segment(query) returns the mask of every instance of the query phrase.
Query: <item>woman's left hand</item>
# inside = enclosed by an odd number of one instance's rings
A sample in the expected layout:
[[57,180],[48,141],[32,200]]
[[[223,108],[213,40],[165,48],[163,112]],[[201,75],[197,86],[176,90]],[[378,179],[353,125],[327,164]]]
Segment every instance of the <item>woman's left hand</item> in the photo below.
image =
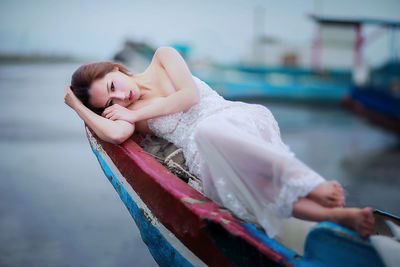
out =
[[76,105],[80,103],[80,101],[75,95],[71,89],[71,87],[69,86],[65,86],[64,89],[64,94],[65,92],[64,98],[64,102],[73,109],[75,110]]
[[115,104],[109,107],[108,107],[103,111],[102,116],[106,118],[114,121],[117,120],[123,120],[132,123],[132,124],[137,121],[136,116],[136,112],[128,109],[119,105],[120,104]]

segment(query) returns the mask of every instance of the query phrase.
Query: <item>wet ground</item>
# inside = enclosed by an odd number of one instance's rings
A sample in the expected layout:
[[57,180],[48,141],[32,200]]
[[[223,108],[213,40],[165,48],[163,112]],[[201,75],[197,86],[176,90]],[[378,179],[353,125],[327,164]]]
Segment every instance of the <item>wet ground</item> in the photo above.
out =
[[157,266],[154,260],[142,240],[134,222],[118,195],[102,172],[86,138],[82,121],[63,103],[63,87],[68,81],[77,64],[68,64],[34,65],[0,65],[0,149],[1,153],[0,168],[0,266]]
[[[63,86],[69,82],[71,73],[80,64],[0,64],[0,149],[1,153],[0,168],[0,266],[156,266],[155,262],[142,241],[136,226],[117,194],[102,172],[87,142],[82,121],[63,102]],[[394,136],[337,107],[312,107],[264,102],[274,114],[279,123],[283,139],[301,160],[328,179],[337,179],[344,185],[347,196],[347,205],[365,206],[369,205],[400,216],[399,196],[400,182],[400,140]]]

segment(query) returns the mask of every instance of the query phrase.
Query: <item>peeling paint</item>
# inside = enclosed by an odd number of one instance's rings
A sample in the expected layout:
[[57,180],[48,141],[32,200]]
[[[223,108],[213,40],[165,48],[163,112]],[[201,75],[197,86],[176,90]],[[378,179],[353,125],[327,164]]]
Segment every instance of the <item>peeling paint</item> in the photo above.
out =
[[[152,223],[151,219],[145,211],[141,208],[139,208],[114,174],[96,149],[92,145],[92,149],[98,160],[106,176],[118,193],[121,199],[127,207],[136,223],[140,231],[143,241],[145,242],[154,258],[160,266],[193,266],[189,261],[172,246]],[[166,257],[166,255],[170,255],[173,257]]]
[[221,221],[225,224],[229,224],[230,222],[230,221],[223,218],[220,218]]
[[194,203],[199,204],[206,202],[203,200],[199,200],[192,198],[187,197],[180,199],[184,202],[186,202],[190,204],[196,204]]

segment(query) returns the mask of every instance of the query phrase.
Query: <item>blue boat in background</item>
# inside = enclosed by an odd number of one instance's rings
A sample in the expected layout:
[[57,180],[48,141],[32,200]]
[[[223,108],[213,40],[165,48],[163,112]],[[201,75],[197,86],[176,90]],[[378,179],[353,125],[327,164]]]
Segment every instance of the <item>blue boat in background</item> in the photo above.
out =
[[369,83],[364,86],[353,86],[350,93],[343,99],[343,103],[360,115],[367,118],[373,123],[393,132],[400,136],[400,62],[390,62],[379,68],[371,72],[371,78]]
[[267,66],[247,65],[243,64],[239,65],[227,65],[213,64],[207,71],[207,73],[196,72],[194,73],[204,80],[221,95],[228,99],[238,99],[261,98],[291,100],[299,101],[330,102],[340,103],[341,99],[348,93],[351,85],[351,70],[341,69],[327,69],[323,71],[315,70],[311,68],[299,67],[281,66],[277,67]]
[[295,67],[274,67],[243,65],[230,66],[218,65],[213,65],[208,74],[196,73],[221,95],[228,99],[258,99],[281,100],[288,102],[315,103],[320,104],[343,104],[358,114],[368,119],[375,124],[400,135],[400,61],[391,61],[370,72],[368,82],[363,85],[356,85],[352,80],[352,72],[348,70],[326,70],[321,72],[311,69]]
[[[300,102],[325,104],[330,103],[338,104],[342,103],[360,115],[367,118],[374,123],[399,135],[400,135],[400,60],[396,35],[400,28],[400,21],[369,18],[352,18],[317,15],[313,14],[309,16],[317,23],[318,29],[312,43],[312,69],[298,66],[283,65],[278,67],[266,66],[261,64],[239,65],[224,65],[212,64],[210,68],[203,73],[195,73],[201,78],[206,81],[225,98],[232,99],[266,98],[270,100],[281,100],[293,102]],[[339,41],[353,49],[353,69],[332,69],[322,65],[322,47]],[[386,63],[369,71],[367,65],[363,59],[363,51],[365,47],[384,33],[388,36],[389,44],[389,55]],[[347,29],[349,33],[353,32],[353,37],[344,35],[343,40],[336,40],[338,33],[327,34],[331,28],[337,29]],[[362,30],[367,27],[374,27],[374,31],[368,32]]]

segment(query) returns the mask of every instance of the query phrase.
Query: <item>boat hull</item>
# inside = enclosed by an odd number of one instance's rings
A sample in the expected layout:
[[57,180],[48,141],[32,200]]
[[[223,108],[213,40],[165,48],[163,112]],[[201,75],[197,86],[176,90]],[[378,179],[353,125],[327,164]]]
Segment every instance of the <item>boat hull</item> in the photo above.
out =
[[143,239],[157,263],[162,266],[272,266],[276,265],[283,266],[349,266],[371,264],[375,266],[384,266],[368,239],[363,239],[354,232],[350,230],[330,222],[325,222],[317,224],[308,235],[306,241],[304,257],[267,236],[264,231],[255,225],[240,220],[231,215],[229,211],[223,209],[171,173],[153,158],[145,152],[132,140],[128,140],[121,145],[113,145],[103,141],[96,137],[87,126],[86,130],[90,144],[105,174],[116,190],[132,216],[140,231]]
[[396,98],[382,90],[378,90],[370,88],[359,88],[355,87],[350,94],[346,95],[342,100],[342,103],[357,114],[369,120],[374,124],[379,126],[400,136],[400,97]]

